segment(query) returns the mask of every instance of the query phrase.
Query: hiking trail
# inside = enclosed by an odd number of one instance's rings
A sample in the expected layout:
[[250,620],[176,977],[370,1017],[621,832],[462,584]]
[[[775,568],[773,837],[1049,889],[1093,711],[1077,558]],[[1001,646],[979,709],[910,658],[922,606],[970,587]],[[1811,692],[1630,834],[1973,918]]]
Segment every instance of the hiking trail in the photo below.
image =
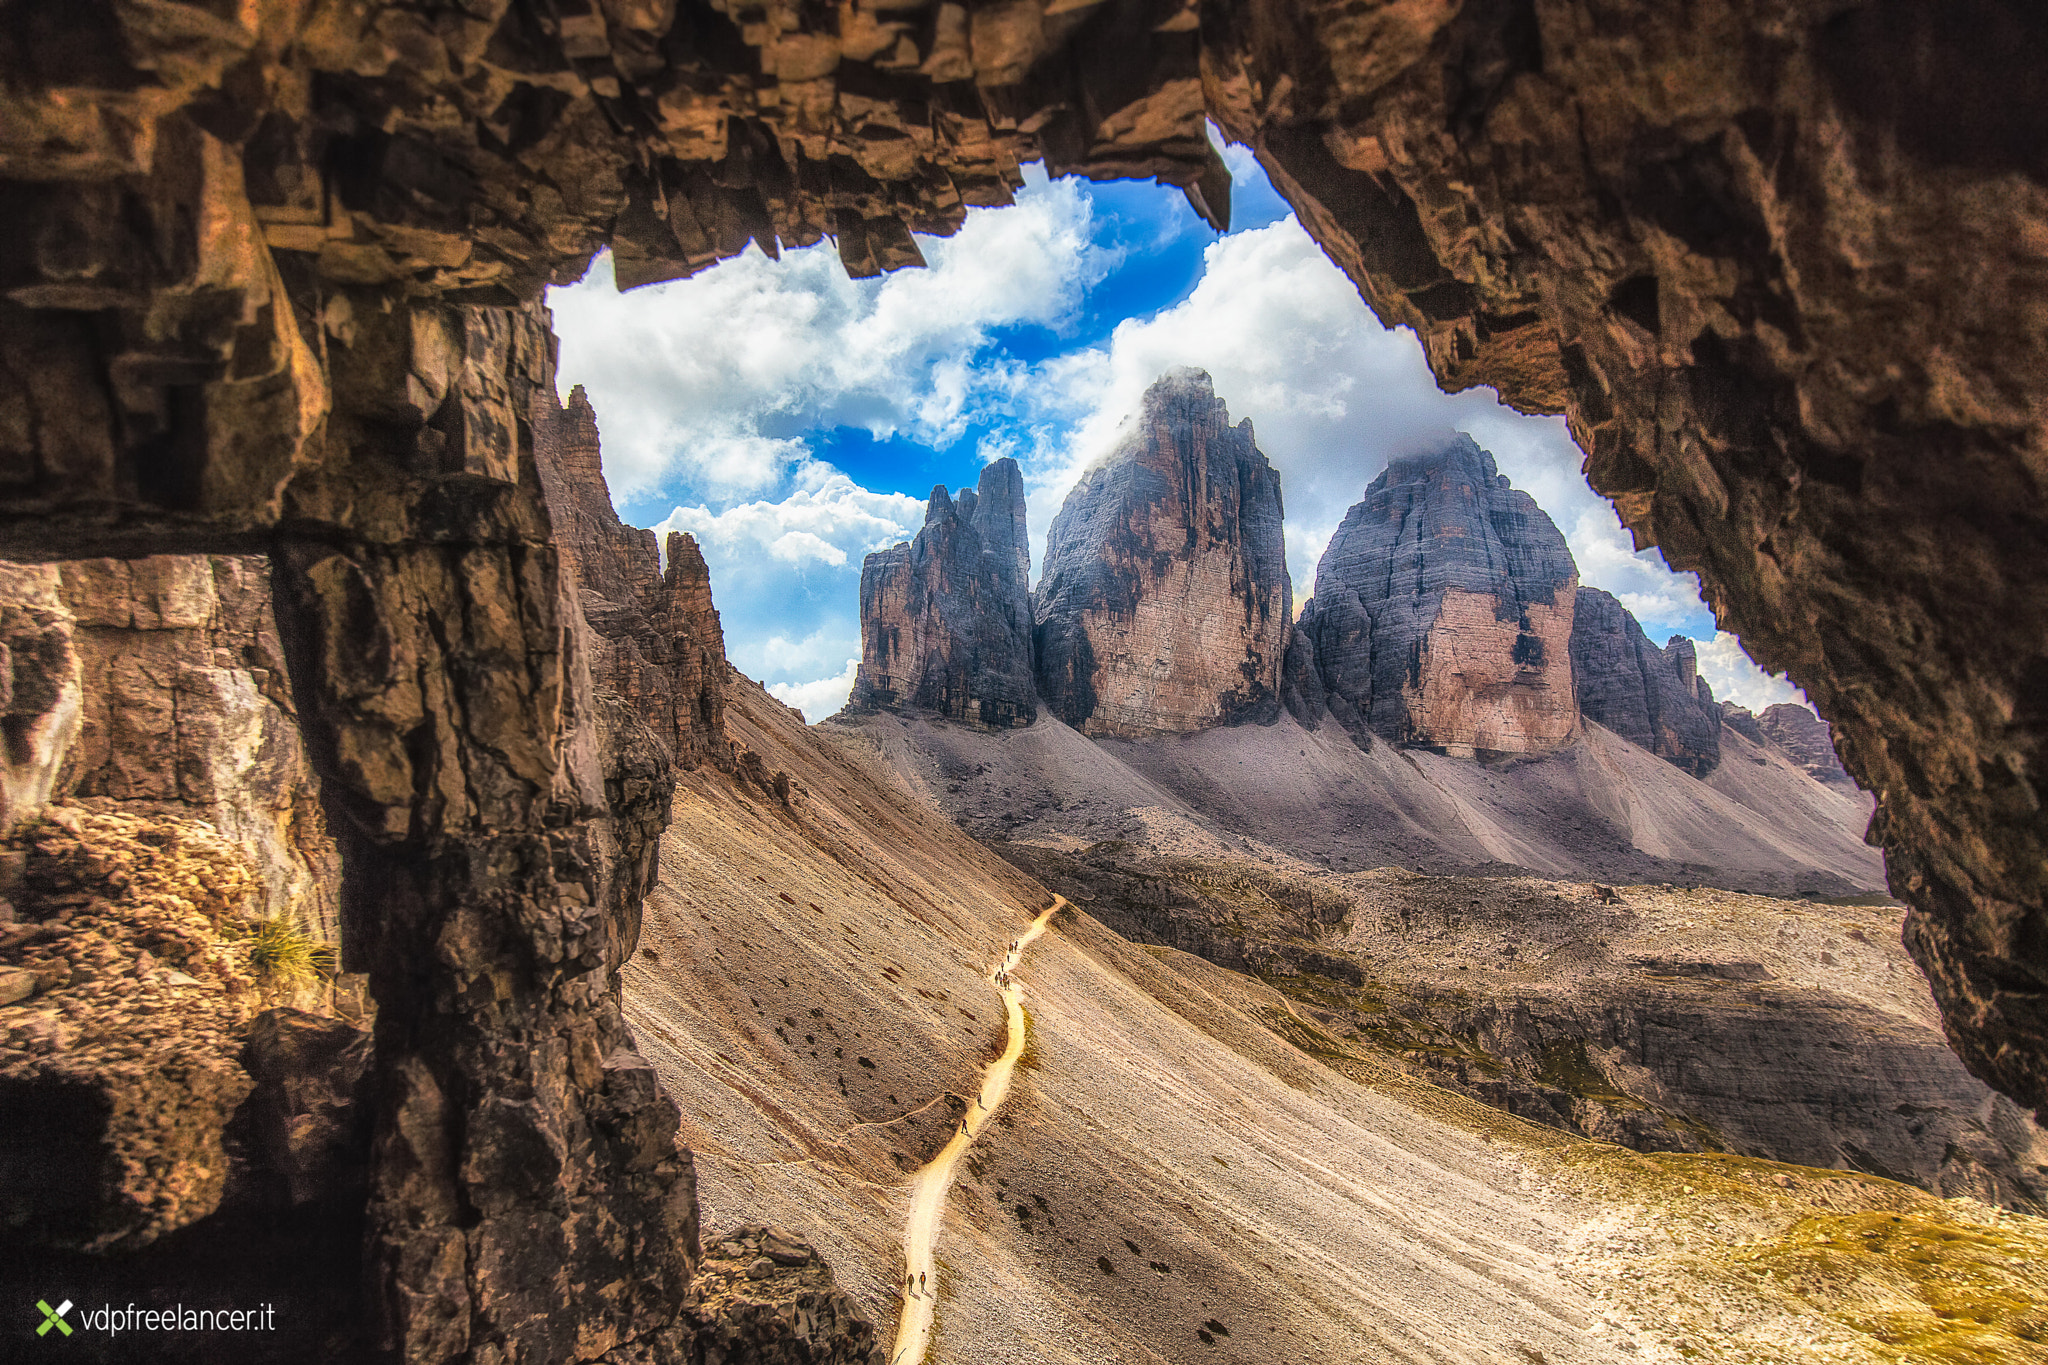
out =
[[987,977],[996,986],[1006,1005],[1007,1041],[1002,1054],[984,1069],[978,1096],[970,1102],[965,1122],[937,1155],[916,1173],[904,1244],[907,1276],[925,1275],[925,1289],[904,1293],[896,1336],[889,1357],[890,1365],[920,1365],[928,1349],[938,1290],[933,1250],[958,1162],[988,1124],[1003,1101],[1026,1040],[1021,985],[1011,976],[1004,985],[998,979],[1017,968],[1027,947],[1045,931],[1052,917],[1069,903],[1057,894],[1051,906],[1039,914]]

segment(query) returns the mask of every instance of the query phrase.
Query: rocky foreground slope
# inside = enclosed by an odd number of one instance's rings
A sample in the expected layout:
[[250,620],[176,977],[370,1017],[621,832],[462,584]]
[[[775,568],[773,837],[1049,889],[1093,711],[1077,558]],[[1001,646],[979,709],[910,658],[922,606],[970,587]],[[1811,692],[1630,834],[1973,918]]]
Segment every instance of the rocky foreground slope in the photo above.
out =
[[[2021,1361],[2048,1284],[2026,1260],[2044,1225],[1869,1176],[1724,1156],[1629,1153],[1513,1117],[1431,1084],[1403,1046],[1334,1031],[1310,998],[1177,950],[1132,944],[1088,912],[1060,916],[1020,969],[1030,1040],[1008,1101],[964,1162],[939,1234],[935,1362],[1097,1365],[1101,1362],[1612,1362],[1647,1359],[1892,1361],[1894,1341],[1980,1346]],[[771,1220],[820,1247],[869,1319],[893,1321],[910,1172],[946,1140],[1000,1034],[1000,1001],[982,977],[1047,893],[897,785],[864,732],[808,726],[755,685],[734,677],[726,711],[735,736],[790,779],[790,800],[705,768],[683,779],[639,953],[624,975],[628,1017],[681,1112],[707,1220]],[[1048,719],[1021,732],[946,727],[991,743],[1075,731]],[[1944,1318],[1958,1292],[1999,1294],[1968,1322]]]

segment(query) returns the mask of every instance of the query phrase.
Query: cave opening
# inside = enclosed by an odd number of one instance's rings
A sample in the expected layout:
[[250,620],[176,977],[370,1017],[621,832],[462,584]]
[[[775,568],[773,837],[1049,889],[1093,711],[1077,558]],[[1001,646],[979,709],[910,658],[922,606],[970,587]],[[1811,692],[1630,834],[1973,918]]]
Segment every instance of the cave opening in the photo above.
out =
[[1688,635],[1716,695],[1755,712],[1804,695],[1753,664],[1734,636],[1720,632],[1692,574],[1673,573],[1654,548],[1638,552],[1609,506],[1584,483],[1580,452],[1562,419],[1515,412],[1485,385],[1443,393],[1411,331],[1385,327],[1306,230],[1248,149],[1228,144],[1212,122],[1208,136],[1231,177],[1227,220],[1220,232],[1190,193],[1161,182],[1050,177],[1042,163],[1026,163],[1011,206],[972,208],[955,236],[914,235],[907,266],[852,278],[843,241],[747,249],[681,280],[639,284],[632,263],[601,252],[580,282],[548,291],[560,347],[557,399],[583,388],[595,413],[608,489],[626,523],[694,535],[708,562],[733,664],[815,721],[838,710],[854,684],[860,656],[859,581],[864,556],[915,536],[932,488],[969,489],[991,459],[1017,458],[1027,489],[1031,579],[1041,576],[1047,528],[1078,477],[1135,415],[1143,388],[1177,365],[1205,369],[1234,420],[1252,418],[1260,448],[1281,472],[1294,610],[1313,595],[1317,563],[1346,510],[1389,460],[1470,432],[1510,483],[1530,492],[1566,533],[1585,585],[1614,592],[1656,641]]

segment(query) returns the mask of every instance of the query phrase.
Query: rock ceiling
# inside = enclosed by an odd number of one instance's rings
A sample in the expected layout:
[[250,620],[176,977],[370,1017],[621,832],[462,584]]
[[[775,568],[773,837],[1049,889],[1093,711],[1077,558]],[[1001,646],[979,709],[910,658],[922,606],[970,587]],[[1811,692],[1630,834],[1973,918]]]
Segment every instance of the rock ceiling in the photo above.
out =
[[[390,1105],[428,1125],[456,1072],[490,1093],[507,1078],[504,1037],[594,1018],[584,1051],[616,1036],[616,1016],[563,982],[569,965],[617,959],[599,926],[552,908],[565,877],[622,925],[634,887],[573,872],[609,828],[605,775],[574,743],[589,668],[572,651],[526,417],[553,359],[538,294],[610,244],[625,284],[677,277],[744,248],[835,241],[855,275],[917,263],[913,232],[948,233],[971,205],[1004,204],[1030,158],[1058,173],[1159,177],[1220,223],[1229,181],[1202,132],[1204,114],[1255,149],[1276,186],[1385,322],[1412,327],[1446,388],[1491,384],[1517,409],[1568,414],[1590,477],[1644,544],[1701,576],[1720,620],[1834,720],[1850,768],[1882,797],[1875,827],[1956,1044],[1974,1070],[2028,1104],[2048,1104],[2048,656],[2048,449],[2048,108],[2029,94],[2048,59],[2048,17],[2021,4],[1731,0],[1668,7],[1621,0],[1160,0],[710,4],[678,0],[476,0],[396,6],[369,0],[15,0],[0,30],[0,550],[19,558],[269,549],[309,747],[348,823],[355,943],[388,1017],[460,1019],[382,1064]],[[414,1284],[401,1334],[464,1334],[431,1181],[383,1187],[373,1224]],[[652,1102],[577,1051],[588,1114],[643,1114]],[[510,1098],[485,1106],[509,1150],[554,1130]],[[682,1175],[657,1163],[629,1197],[658,1202]],[[379,972],[402,958],[436,963],[424,976]]]

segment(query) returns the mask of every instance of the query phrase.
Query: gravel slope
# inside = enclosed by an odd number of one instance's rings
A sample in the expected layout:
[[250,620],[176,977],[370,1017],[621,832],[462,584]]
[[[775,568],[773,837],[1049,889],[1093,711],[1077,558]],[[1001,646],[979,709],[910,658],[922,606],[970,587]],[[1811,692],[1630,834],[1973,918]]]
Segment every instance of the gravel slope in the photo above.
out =
[[1273,725],[1228,727],[1180,737],[1091,741],[1048,715],[1024,731],[989,732],[930,718],[881,714],[836,718],[826,726],[865,735],[909,783],[980,837],[1055,843],[1164,838],[1245,851],[1248,841],[1316,866],[1345,870],[1394,865],[1432,873],[1517,870],[1544,876],[1721,886],[1771,894],[1841,895],[1883,890],[1882,859],[1862,842],[1871,798],[1816,782],[1779,752],[1728,732],[1723,767],[1703,782],[1590,722],[1572,746],[1541,759],[1489,764],[1381,744],[1364,753],[1333,725],[1309,732],[1287,715]]
[[[1705,1158],[1641,1157],[1537,1128],[1409,1078],[1390,1057],[1327,1047],[1277,991],[1173,950],[1140,948],[1069,912],[1034,947],[1023,968],[1030,1038],[1003,1111],[963,1160],[939,1244],[934,1362],[1045,1363],[1279,1361],[1545,1362],[1676,1361],[1708,1344],[1710,1359],[1792,1361],[1832,1331],[1837,1300],[1762,1312],[1755,1287],[1701,1261],[1735,1239],[1782,1235],[1802,1216],[1885,1205],[1954,1209],[1882,1180],[1794,1171],[1782,1189],[1762,1162],[1735,1169],[1711,1208],[1687,1204]],[[1001,1001],[979,974],[1049,898],[891,777],[861,736],[804,729],[795,715],[739,679],[728,712],[735,734],[796,784],[787,807],[761,786],[702,770],[680,790],[638,956],[626,974],[626,1006],[641,1045],[682,1110],[708,1229],[744,1222],[779,1222],[826,1253],[844,1287],[882,1324],[894,1315],[911,1173],[949,1139],[980,1068],[1002,1044]],[[1828,1359],[1885,1359],[1856,1343]]]

